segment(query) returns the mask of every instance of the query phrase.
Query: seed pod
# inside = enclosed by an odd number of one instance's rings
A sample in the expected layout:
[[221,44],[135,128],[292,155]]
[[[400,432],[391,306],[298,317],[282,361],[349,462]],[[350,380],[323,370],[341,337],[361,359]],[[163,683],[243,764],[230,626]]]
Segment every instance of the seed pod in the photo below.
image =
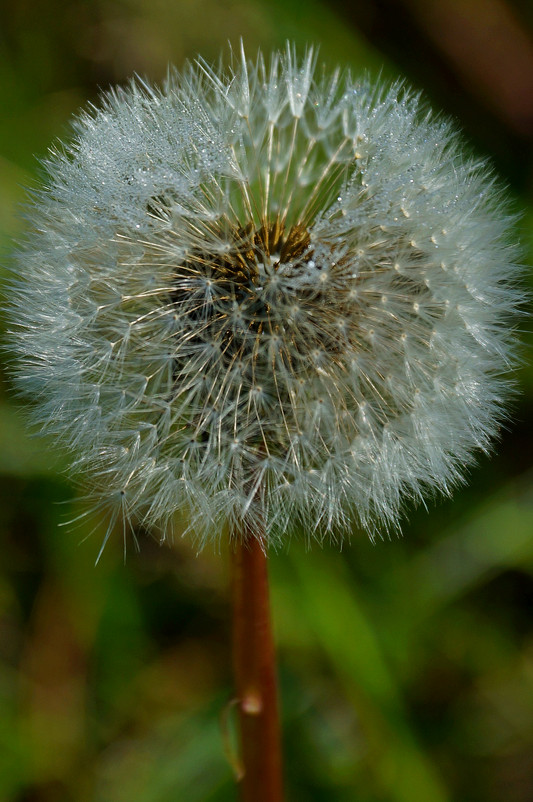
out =
[[510,220],[488,168],[463,157],[461,142],[449,124],[431,116],[403,83],[386,88],[365,80],[317,71],[312,49],[299,60],[290,46],[285,53],[250,62],[244,56],[225,74],[198,63],[170,76],[161,90],[137,81],[104,97],[100,106],[77,118],[73,143],[57,149],[47,161],[48,179],[30,210],[31,229],[18,257],[19,277],[12,290],[13,345],[20,358],[16,369],[19,386],[34,402],[33,418],[70,449],[73,468],[84,476],[93,503],[165,532],[178,514],[201,543],[226,531],[265,531],[270,543],[302,527],[307,535],[340,537],[358,523],[372,535],[398,525],[403,499],[420,501],[427,492],[450,492],[478,450],[486,451],[497,430],[509,389],[504,374],[513,365],[514,341],[506,321],[517,304],[515,249],[510,243]]

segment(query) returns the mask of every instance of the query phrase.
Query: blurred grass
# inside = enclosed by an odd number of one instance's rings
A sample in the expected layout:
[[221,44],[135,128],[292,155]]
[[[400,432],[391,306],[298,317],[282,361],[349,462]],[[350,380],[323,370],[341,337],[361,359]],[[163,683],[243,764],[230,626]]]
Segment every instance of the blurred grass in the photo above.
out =
[[[414,513],[402,539],[372,545],[357,533],[342,552],[330,547],[308,551],[299,543],[271,559],[273,607],[279,648],[289,802],[529,802],[533,797],[533,513],[532,433],[533,371],[525,361],[513,425],[503,433],[497,455],[472,472],[472,483],[451,500]],[[8,802],[227,802],[235,798],[231,771],[224,756],[219,716],[231,694],[226,556],[207,550],[197,557],[185,542],[164,550],[141,532],[139,555],[130,543],[127,565],[123,567],[121,535],[112,538],[97,568],[93,566],[102,536],[97,520],[81,517],[76,527],[58,526],[84,513],[47,442],[29,438],[6,379],[0,394],[0,800]],[[333,11],[329,4],[296,0],[231,0],[59,2],[40,0],[3,8],[0,41],[0,249],[5,255],[24,227],[16,208],[38,174],[36,156],[43,156],[54,137],[67,135],[69,114],[98,91],[136,71],[156,79],[197,52],[214,60],[229,38],[234,45],[242,35],[248,48],[281,46],[288,36],[301,45],[318,41],[323,59],[396,77],[400,68],[416,77],[420,88],[449,100],[447,111],[467,109],[466,121],[481,151],[497,154],[518,206],[526,211],[518,230],[529,249],[533,223],[531,137],[522,132],[519,146],[511,121],[502,118],[495,125],[483,97],[455,84],[441,54],[426,71],[437,36],[389,26],[386,3],[367,2]],[[531,40],[531,20],[507,2],[524,35]]]

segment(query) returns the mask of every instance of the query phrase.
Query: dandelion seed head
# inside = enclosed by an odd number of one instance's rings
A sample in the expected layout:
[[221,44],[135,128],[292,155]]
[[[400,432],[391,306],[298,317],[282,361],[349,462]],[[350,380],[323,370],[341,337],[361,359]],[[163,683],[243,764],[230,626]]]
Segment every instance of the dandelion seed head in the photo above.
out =
[[485,167],[465,158],[453,128],[421,109],[419,98],[399,83],[388,88],[319,70],[311,48],[300,59],[291,48],[251,62],[243,54],[227,72],[215,71],[200,61],[155,88],[139,80],[106,95],[101,104],[76,118],[74,142],[51,153],[47,163],[48,179],[30,210],[32,228],[18,256],[19,277],[12,290],[13,344],[20,358],[16,369],[19,386],[34,401],[33,418],[69,448],[74,468],[85,476],[94,500],[163,532],[181,512],[200,541],[245,528],[276,543],[300,526],[309,535],[338,537],[358,523],[372,535],[397,525],[404,500],[420,501],[428,492],[450,492],[480,449],[485,452],[498,429],[509,386],[504,374],[513,364],[514,345],[507,321],[517,303],[515,253],[509,237],[510,222],[497,187]]

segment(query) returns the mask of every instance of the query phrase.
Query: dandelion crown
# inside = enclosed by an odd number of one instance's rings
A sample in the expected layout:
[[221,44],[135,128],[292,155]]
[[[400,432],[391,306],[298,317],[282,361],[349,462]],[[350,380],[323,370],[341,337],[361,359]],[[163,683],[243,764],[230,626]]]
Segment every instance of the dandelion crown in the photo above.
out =
[[84,474],[96,504],[164,531],[179,512],[200,540],[233,526],[275,541],[299,526],[318,536],[343,534],[356,522],[372,534],[397,522],[403,499],[420,500],[428,490],[450,491],[477,449],[486,449],[498,426],[508,386],[502,378],[515,350],[505,322],[516,304],[514,250],[508,243],[509,222],[487,169],[461,156],[461,145],[449,124],[430,116],[402,84],[387,88],[318,70],[311,49],[299,59],[290,48],[250,63],[243,54],[226,74],[200,62],[170,76],[161,90],[138,81],[108,94],[101,105],[76,119],[74,142],[49,156],[47,185],[38,192],[30,213],[32,230],[18,256],[18,278],[12,291],[19,387],[34,400],[35,420],[70,448],[74,469]]

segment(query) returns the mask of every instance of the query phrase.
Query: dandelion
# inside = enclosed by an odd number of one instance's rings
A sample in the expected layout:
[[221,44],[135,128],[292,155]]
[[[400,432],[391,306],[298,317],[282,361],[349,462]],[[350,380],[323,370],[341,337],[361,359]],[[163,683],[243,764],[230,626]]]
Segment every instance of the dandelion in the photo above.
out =
[[13,346],[18,353],[17,382],[33,402],[34,420],[72,453],[72,471],[84,477],[95,506],[110,508],[112,521],[121,517],[167,533],[178,515],[201,544],[226,532],[236,547],[235,656],[245,764],[244,800],[281,800],[280,762],[263,549],[299,530],[310,536],[339,538],[358,524],[372,536],[397,526],[405,502],[452,491],[478,452],[487,450],[500,425],[509,389],[505,374],[514,362],[514,340],[507,321],[517,304],[515,252],[500,191],[485,165],[466,156],[451,124],[431,115],[401,82],[387,88],[339,72],[319,71],[312,48],[299,59],[290,45],[284,52],[250,62],[242,51],[229,71],[214,70],[201,61],[169,76],[161,89],[135,79],[77,118],[73,142],[55,149],[46,163],[48,178],[29,211],[31,229],[18,257],[18,278],[12,289]]
[[228,73],[214,71],[202,62],[170,75],[161,90],[136,80],[75,120],[75,141],[54,151],[46,163],[48,177],[29,214],[33,229],[18,257],[20,280],[13,293],[14,345],[19,354],[18,383],[34,403],[35,421],[71,450],[75,472],[84,475],[96,504],[165,532],[179,512],[201,542],[227,529],[252,532],[277,543],[296,527],[316,536],[340,536],[358,523],[372,535],[397,524],[404,500],[420,501],[428,491],[450,492],[478,450],[486,451],[501,419],[513,346],[505,320],[515,304],[513,250],[508,241],[509,218],[501,210],[501,195],[483,164],[465,158],[451,125],[428,114],[403,83],[387,89],[334,72],[331,76],[317,69],[312,49],[299,60],[291,48],[251,64],[244,56]]

